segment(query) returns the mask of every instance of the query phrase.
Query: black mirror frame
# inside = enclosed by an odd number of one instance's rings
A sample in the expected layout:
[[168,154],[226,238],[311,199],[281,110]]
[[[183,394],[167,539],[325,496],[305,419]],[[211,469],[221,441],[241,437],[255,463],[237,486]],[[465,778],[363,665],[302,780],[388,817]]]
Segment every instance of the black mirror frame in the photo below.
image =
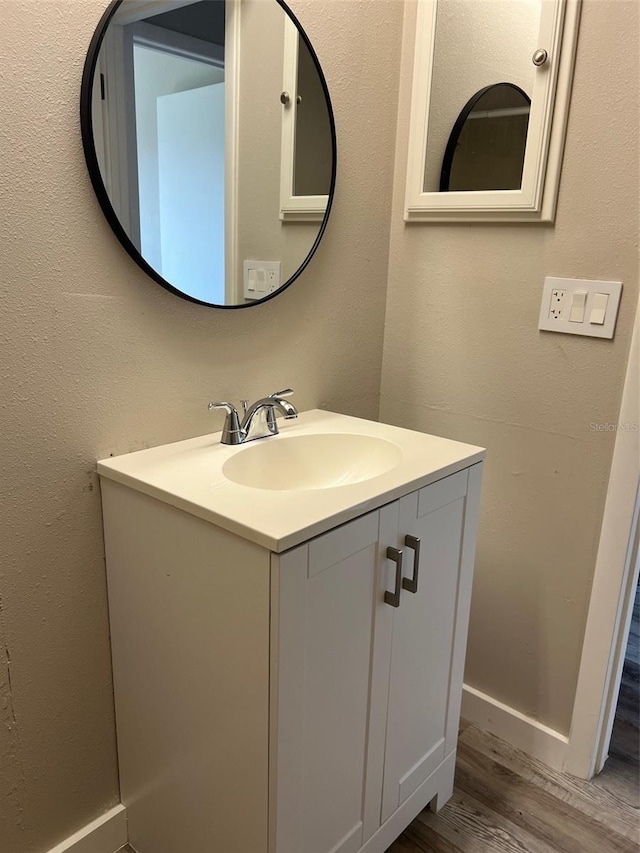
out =
[[531,100],[525,91],[515,84],[508,82],[499,82],[484,87],[477,92],[470,98],[461,111],[458,116],[451,131],[444,154],[440,177],[439,192],[449,192],[449,186],[452,166],[454,157],[460,134],[469,115],[479,100],[489,91],[497,86],[507,86],[519,92],[527,101],[530,106]]
[[179,297],[203,306],[228,310],[248,308],[263,304],[277,296],[290,286],[305,270],[316,251],[326,229],[334,197],[337,166],[337,148],[335,120],[327,83],[316,53],[306,33],[295,15],[283,0],[274,0],[291,19],[308,49],[316,68],[325,97],[330,125],[332,152],[332,170],[326,210],[315,240],[305,259],[293,275],[273,293],[260,300],[236,305],[224,305],[201,301],[177,289],[146,262],[123,228],[110,200],[102,179],[93,137],[92,105],[93,82],[98,56],[106,30],[113,16],[123,0],[112,0],[100,19],[88,48],[82,75],[80,102],[80,119],[82,143],[90,179],[106,219],[121,244],[138,266],[151,278],[165,289]]

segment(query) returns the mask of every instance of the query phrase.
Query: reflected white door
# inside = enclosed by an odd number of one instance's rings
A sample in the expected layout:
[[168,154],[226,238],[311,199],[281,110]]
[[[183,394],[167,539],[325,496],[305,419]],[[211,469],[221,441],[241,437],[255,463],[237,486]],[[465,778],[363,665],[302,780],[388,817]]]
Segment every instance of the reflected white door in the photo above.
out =
[[159,202],[162,276],[176,287],[196,298],[208,302],[225,303],[225,272],[224,185],[225,164],[224,83],[220,83],[160,97],[157,104]]

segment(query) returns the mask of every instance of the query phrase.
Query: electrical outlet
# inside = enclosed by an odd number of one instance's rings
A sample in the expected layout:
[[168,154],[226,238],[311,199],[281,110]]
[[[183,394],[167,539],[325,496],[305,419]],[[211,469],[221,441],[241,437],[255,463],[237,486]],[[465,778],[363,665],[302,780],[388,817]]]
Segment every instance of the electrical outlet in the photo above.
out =
[[549,306],[549,319],[556,320],[565,319],[567,315],[569,299],[568,298],[568,291],[563,289],[553,289]]
[[599,338],[613,338],[622,288],[622,282],[545,277],[538,324],[538,328],[542,330],[574,335],[582,335]]

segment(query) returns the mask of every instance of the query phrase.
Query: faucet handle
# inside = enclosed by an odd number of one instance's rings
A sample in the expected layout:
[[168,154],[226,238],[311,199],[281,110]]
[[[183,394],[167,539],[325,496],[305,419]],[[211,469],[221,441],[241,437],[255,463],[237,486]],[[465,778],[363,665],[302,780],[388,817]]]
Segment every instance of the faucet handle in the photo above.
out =
[[242,443],[244,439],[244,432],[241,428],[237,411],[233,405],[227,402],[221,401],[219,402],[211,402],[207,405],[209,410],[222,409],[226,411],[226,417],[220,441],[224,444],[237,445]]
[[208,406],[208,410],[223,409],[228,413],[226,414],[232,414],[236,411],[234,406],[227,402],[221,401],[219,402],[209,402]]
[[291,395],[295,392],[291,388],[287,388],[280,391],[274,392],[268,396],[272,398],[279,397],[286,397]]

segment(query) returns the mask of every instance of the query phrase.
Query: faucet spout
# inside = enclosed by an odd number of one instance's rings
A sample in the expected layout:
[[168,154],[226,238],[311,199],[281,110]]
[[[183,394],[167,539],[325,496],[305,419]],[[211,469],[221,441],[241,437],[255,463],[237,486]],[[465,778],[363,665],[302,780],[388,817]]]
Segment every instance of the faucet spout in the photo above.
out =
[[297,418],[298,414],[298,410],[292,403],[287,400],[283,399],[279,399],[275,401],[275,405],[281,412],[286,419],[293,419]]
[[276,408],[287,420],[297,418],[299,410],[289,401],[283,397],[294,392],[290,389],[285,390],[260,399],[247,408],[241,426],[247,441],[271,435],[275,435],[279,433],[275,412]]
[[278,403],[281,411],[286,419],[290,419],[297,418],[298,414],[297,408],[285,398],[293,394],[293,389],[288,388],[270,395],[270,399],[275,399]]

